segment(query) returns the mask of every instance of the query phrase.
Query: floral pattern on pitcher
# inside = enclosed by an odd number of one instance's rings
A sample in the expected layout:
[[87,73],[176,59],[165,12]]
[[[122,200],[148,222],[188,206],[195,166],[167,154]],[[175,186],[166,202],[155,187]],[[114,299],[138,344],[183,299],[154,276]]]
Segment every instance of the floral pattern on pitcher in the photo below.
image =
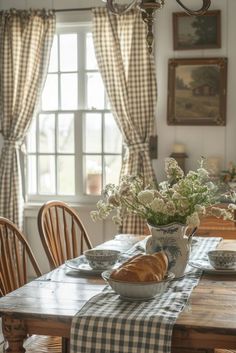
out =
[[150,253],[149,254],[160,251],[165,251],[168,257],[169,261],[169,271],[174,273],[176,278],[183,276],[189,260],[191,245],[191,236],[187,238],[186,234],[187,226],[182,224],[173,223],[169,225],[154,227],[156,226],[148,225],[152,235],[148,239],[146,243],[146,253]]

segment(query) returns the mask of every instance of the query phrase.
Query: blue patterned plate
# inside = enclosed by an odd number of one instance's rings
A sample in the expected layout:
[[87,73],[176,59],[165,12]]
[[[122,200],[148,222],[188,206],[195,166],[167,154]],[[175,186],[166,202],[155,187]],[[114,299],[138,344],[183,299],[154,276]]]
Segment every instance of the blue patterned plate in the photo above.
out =
[[[93,275],[100,275],[103,271],[104,273],[104,269],[102,269],[96,270],[90,267],[90,266],[84,257],[80,257],[76,258],[65,261],[65,266],[71,270],[76,271],[77,271],[82,274]],[[120,265],[120,263],[117,263],[116,265],[111,268],[119,267],[117,266]]]
[[210,263],[206,260],[195,260],[189,262],[189,265],[195,268],[203,270],[205,273],[212,274],[236,274],[236,268],[234,269],[224,269],[226,270],[220,269],[221,270],[213,268]]

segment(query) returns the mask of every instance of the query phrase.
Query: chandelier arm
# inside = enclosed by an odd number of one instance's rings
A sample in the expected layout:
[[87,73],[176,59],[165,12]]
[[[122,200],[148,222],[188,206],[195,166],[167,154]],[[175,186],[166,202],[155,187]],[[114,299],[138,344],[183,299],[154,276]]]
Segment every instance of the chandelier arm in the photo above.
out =
[[130,4],[122,6],[118,6],[113,3],[115,1],[111,0],[107,0],[107,5],[106,3],[107,8],[111,13],[116,14],[118,15],[123,14],[127,12],[135,6],[137,5],[138,1],[136,0],[132,0]]
[[187,7],[183,4],[181,0],[176,0],[177,3],[190,15],[194,15],[196,16],[205,14],[207,10],[208,10],[211,4],[211,0],[202,0],[203,3],[201,8],[198,10],[192,10]]
[[[106,4],[108,11],[114,14],[119,15],[123,14],[127,12],[135,6],[141,10],[142,16],[143,21],[146,23],[147,27],[147,37],[146,37],[149,53],[153,52],[152,51],[153,41],[154,40],[153,27],[154,15],[155,11],[159,9],[164,6],[165,0],[130,0],[128,5],[118,5],[115,0],[103,0]],[[202,7],[197,10],[192,10],[182,3],[182,0],[176,0],[177,3],[184,9],[187,14],[197,16],[204,15],[209,8],[211,4],[211,0],[202,0]]]

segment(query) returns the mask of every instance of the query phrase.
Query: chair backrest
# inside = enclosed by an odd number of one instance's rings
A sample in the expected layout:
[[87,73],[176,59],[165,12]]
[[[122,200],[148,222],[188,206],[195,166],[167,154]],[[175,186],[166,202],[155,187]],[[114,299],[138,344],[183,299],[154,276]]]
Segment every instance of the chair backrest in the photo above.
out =
[[37,262],[34,256],[31,248],[26,238],[22,232],[18,229],[16,225],[6,218],[0,217],[0,295],[2,296],[22,286],[28,282],[28,274],[31,267],[35,272],[36,276],[41,276],[42,274],[40,270]]
[[82,254],[85,249],[91,249],[92,245],[88,235],[78,215],[73,208],[64,202],[60,201],[49,201],[40,208],[38,215],[38,226],[40,237],[48,259],[51,269],[53,269],[59,266],[69,259],[74,258]]

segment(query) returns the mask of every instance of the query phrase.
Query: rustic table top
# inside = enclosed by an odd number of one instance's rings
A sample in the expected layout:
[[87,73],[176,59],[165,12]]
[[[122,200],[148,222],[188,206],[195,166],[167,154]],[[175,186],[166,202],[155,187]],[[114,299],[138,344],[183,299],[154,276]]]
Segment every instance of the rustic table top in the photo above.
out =
[[[3,318],[3,331],[8,340],[17,335],[20,341],[23,332],[69,337],[72,318],[89,299],[100,292],[106,284],[101,277],[81,275],[63,265],[39,278],[34,280],[22,287],[0,299],[0,313]],[[185,308],[178,318],[174,328],[172,342],[173,352],[187,353],[196,349],[200,352],[213,352],[214,347],[231,349],[236,348],[236,275],[223,275],[203,275],[198,285],[193,291],[189,301]],[[115,248],[124,251],[131,246],[117,240],[113,240],[104,244],[103,247]],[[225,249],[236,249],[236,240],[223,240],[219,246]],[[17,349],[12,353],[18,353]]]

